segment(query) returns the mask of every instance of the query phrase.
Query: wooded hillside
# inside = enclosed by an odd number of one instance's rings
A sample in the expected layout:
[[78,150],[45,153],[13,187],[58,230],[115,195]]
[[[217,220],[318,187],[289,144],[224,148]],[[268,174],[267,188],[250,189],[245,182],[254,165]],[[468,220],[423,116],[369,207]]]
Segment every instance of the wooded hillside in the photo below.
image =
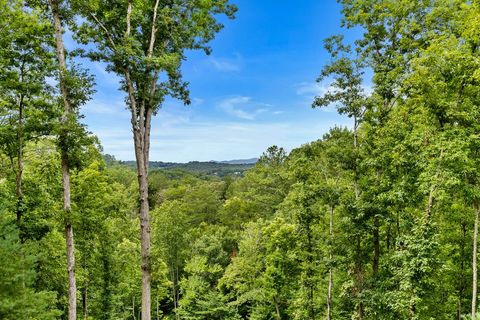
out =
[[[319,81],[329,87],[311,103],[313,108],[331,107],[352,120],[352,127],[334,127],[318,139],[287,152],[279,145],[268,148],[254,165],[192,163],[179,168],[149,168],[151,121],[168,95],[190,104],[188,83],[182,79],[181,68],[185,50],[209,50],[208,43],[222,27],[218,15],[233,18],[237,8],[225,0],[165,1],[32,1],[0,0],[0,229],[0,319],[202,319],[207,320],[266,319],[478,319],[478,234],[480,211],[480,2],[463,0],[399,1],[341,0],[344,32],[360,31],[360,39],[348,43],[341,34],[325,39],[325,49],[332,58],[319,72]],[[97,138],[81,122],[81,109],[96,88],[91,73],[73,62],[80,56],[102,62],[119,77],[131,119],[136,160],[125,164],[103,154]],[[62,37],[66,28],[73,34],[80,50],[66,52]]]

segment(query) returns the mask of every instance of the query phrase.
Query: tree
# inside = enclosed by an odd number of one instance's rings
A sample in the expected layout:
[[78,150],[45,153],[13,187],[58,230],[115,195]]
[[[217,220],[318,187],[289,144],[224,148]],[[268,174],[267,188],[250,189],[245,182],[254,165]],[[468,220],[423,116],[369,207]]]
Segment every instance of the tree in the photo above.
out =
[[16,207],[17,223],[21,229],[22,216],[25,209],[23,185],[24,167],[24,150],[27,143],[44,135],[52,133],[52,125],[55,114],[55,106],[52,87],[48,83],[47,78],[53,75],[54,67],[53,53],[50,46],[53,40],[50,23],[43,18],[38,10],[27,8],[21,1],[2,1],[3,10],[0,14],[1,25],[0,29],[2,39],[0,43],[2,55],[0,59],[0,69],[2,73],[0,80],[0,117],[2,126],[0,130],[0,145],[9,158],[15,177],[15,186],[17,202]]
[[155,250],[152,255],[156,258],[155,261],[161,261],[166,264],[169,271],[169,278],[172,285],[171,296],[172,296],[174,313],[178,318],[178,305],[180,294],[178,286],[179,286],[180,273],[184,266],[184,262],[186,258],[186,253],[187,241],[186,237],[188,232],[187,219],[183,203],[177,200],[166,201],[152,212],[154,227],[153,241]]
[[229,261],[231,250],[228,239],[229,232],[224,227],[212,225],[212,226],[204,225],[190,233],[194,240],[190,250],[191,257],[187,261],[185,265],[185,275],[180,282],[180,288],[182,296],[179,302],[178,314],[180,319],[196,319],[200,320],[213,319],[224,319],[233,320],[240,319],[236,311],[236,308],[227,302],[225,297],[219,289],[218,282],[222,275]]
[[55,49],[57,61],[57,79],[61,98],[62,112],[58,129],[58,146],[60,150],[61,161],[63,196],[63,208],[65,215],[65,234],[67,258],[67,265],[69,289],[68,293],[69,301],[69,320],[76,319],[76,292],[74,234],[72,225],[71,210],[71,193],[70,178],[71,170],[77,160],[75,154],[81,146],[78,140],[84,138],[85,134],[83,126],[79,125],[77,121],[79,107],[87,101],[88,101],[93,91],[93,80],[86,72],[74,67],[69,69],[67,65],[67,60],[65,47],[63,39],[64,28],[69,18],[71,22],[73,14],[68,2],[60,0],[49,0],[46,4],[48,9],[55,36]]
[[[2,276],[0,283],[0,315],[2,319],[31,319],[33,318],[43,320],[52,319],[58,317],[61,313],[54,307],[56,300],[56,294],[45,290],[37,291],[32,288],[36,277],[35,266],[39,256],[34,252],[38,250],[37,244],[33,243],[26,244],[21,242],[19,236],[19,232],[16,226],[10,224],[2,217],[0,224],[0,253],[2,257],[0,264],[0,269]],[[2,212],[3,217],[7,212]]]
[[[354,155],[352,168],[354,176],[353,186],[354,188],[354,198],[355,204],[350,206],[353,218],[352,221],[357,220],[355,216],[361,217],[361,213],[358,210],[360,206],[359,202],[361,193],[360,184],[361,175],[359,165],[361,161],[360,154],[360,144],[358,134],[359,127],[362,122],[367,106],[367,97],[363,84],[364,66],[361,58],[353,56],[351,46],[343,44],[343,36],[333,36],[325,40],[325,48],[332,57],[332,62],[324,67],[317,82],[321,82],[332,77],[332,82],[329,89],[324,95],[316,97],[311,107],[325,107],[331,104],[335,104],[338,112],[346,115],[354,120],[353,127],[353,147]],[[363,268],[361,260],[361,226],[362,222],[358,221],[355,229],[357,230],[356,239],[356,261],[354,270],[355,280],[355,291],[358,298],[362,295],[363,279]],[[363,319],[364,307],[362,301],[358,301],[358,310],[359,318]],[[378,269],[378,261],[379,249],[377,245],[375,247],[374,269]],[[331,295],[328,299],[329,310],[327,316],[330,320],[331,304]],[[333,206],[330,200],[330,209],[333,212]],[[378,230],[376,229],[377,238],[378,240]],[[329,289],[332,285],[330,280]],[[333,220],[333,213],[331,214]]]
[[[83,129],[76,124],[76,108],[89,98],[91,79],[74,69],[67,71],[65,52],[62,38],[64,18],[67,10],[60,1],[52,1],[48,3],[29,2],[29,8],[23,2],[5,1],[6,6],[5,17],[1,23],[11,21],[9,28],[2,28],[5,37],[2,36],[2,64],[2,69],[4,75],[1,86],[2,96],[2,107],[6,107],[10,110],[9,121],[10,132],[2,130],[2,139],[12,162],[15,157],[18,164],[13,168],[16,174],[17,220],[19,225],[25,208],[23,191],[24,151],[26,142],[45,134],[52,134],[55,128],[61,127],[58,133],[62,159],[65,221],[65,233],[68,263],[70,307],[70,319],[76,318],[76,296],[73,231],[70,219],[70,169],[72,165],[72,146]],[[52,76],[55,69],[54,55],[51,48],[55,42],[56,49],[58,82],[63,103],[63,114],[60,120],[60,125],[53,125],[52,117],[57,116],[55,109],[56,102],[53,96],[53,89],[48,83],[47,78]],[[50,12],[47,16],[51,19],[51,24],[40,14],[44,12],[45,4]],[[56,33],[54,43],[52,33]],[[15,138],[10,137],[15,133]]]
[[150,252],[151,232],[148,197],[148,171],[150,143],[151,120],[162,104],[167,94],[180,99],[188,105],[189,101],[187,85],[182,79],[180,69],[185,49],[203,49],[208,52],[207,44],[222,27],[216,20],[216,15],[224,13],[229,17],[233,17],[235,8],[225,0],[195,1],[157,1],[153,4],[142,2],[113,2],[91,1],[82,4],[81,8],[85,21],[78,31],[77,37],[82,43],[94,42],[97,48],[88,54],[92,59],[107,62],[107,69],[116,73],[122,78],[122,88],[127,94],[127,105],[131,112],[131,120],[138,177],[142,258],[142,320],[150,319],[151,302],[150,293],[151,271]]
[[235,181],[231,184],[226,192],[226,200],[221,212],[223,222],[237,228],[250,221],[254,221],[260,218],[268,219],[272,218],[279,205],[283,200],[288,191],[290,183],[284,171],[284,165],[287,155],[283,148],[275,146],[271,146],[262,155],[254,168],[246,172],[244,177]]

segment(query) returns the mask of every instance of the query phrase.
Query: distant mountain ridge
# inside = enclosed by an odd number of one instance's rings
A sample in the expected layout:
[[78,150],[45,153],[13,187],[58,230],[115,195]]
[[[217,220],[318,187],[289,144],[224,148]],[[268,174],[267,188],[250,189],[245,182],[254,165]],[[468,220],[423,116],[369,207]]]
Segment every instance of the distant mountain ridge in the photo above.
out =
[[222,161],[213,161],[218,163],[233,164],[256,164],[254,163],[258,162],[259,158],[251,158],[247,159],[241,159]]
[[[253,167],[258,160],[258,158],[252,158],[248,159],[242,159],[223,161],[191,161],[187,163],[180,163],[156,161],[149,161],[149,169],[170,170],[178,169],[196,173],[219,176],[236,175],[242,175],[247,170]],[[121,161],[115,160],[115,158],[109,155],[104,155],[107,164],[113,165],[116,164],[125,165],[132,168],[136,167],[136,161]]]

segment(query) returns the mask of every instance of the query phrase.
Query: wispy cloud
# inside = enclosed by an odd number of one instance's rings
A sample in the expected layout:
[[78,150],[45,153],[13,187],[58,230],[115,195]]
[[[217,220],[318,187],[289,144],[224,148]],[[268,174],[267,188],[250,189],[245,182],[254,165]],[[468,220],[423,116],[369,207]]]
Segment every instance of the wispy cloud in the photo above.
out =
[[[323,83],[302,82],[295,85],[297,95],[301,96],[309,102],[311,103],[314,101],[315,97],[324,95],[328,92],[333,92],[337,91],[331,86]],[[322,107],[322,111],[326,112],[330,112],[334,113],[337,112],[337,103],[332,103],[327,106]],[[370,95],[373,90],[371,85],[362,84],[363,90],[366,95]]]
[[176,126],[164,130],[157,125],[152,133],[152,159],[158,160],[163,159],[173,161],[198,160],[210,160],[244,158],[258,156],[270,146],[274,144],[279,144],[289,150],[299,146],[303,143],[317,139],[335,123],[319,123],[318,119],[313,119],[305,123],[300,124],[286,121],[265,123],[253,122],[240,123],[236,122],[192,122],[184,126]]
[[316,96],[324,94],[330,89],[330,87],[322,85],[321,85],[317,83],[302,82],[295,85],[297,95],[306,96]]
[[237,72],[241,70],[242,60],[241,55],[237,55],[233,58],[227,58],[221,57],[223,58],[211,56],[208,60],[209,64],[215,69],[218,71],[223,72]]
[[217,106],[222,110],[227,113],[235,117],[246,120],[255,120],[258,115],[265,113],[270,110],[264,106],[270,106],[269,104],[253,102],[251,98],[246,96],[236,96],[232,97],[226,98],[218,102]]
[[125,107],[126,107],[125,103],[121,100],[113,100],[108,102],[103,100],[96,99],[89,102],[82,108],[82,112],[86,114],[109,115],[113,115],[120,116],[127,113]]
[[[297,95],[301,96],[308,104],[312,104],[315,99],[315,97],[323,95],[334,89],[330,86],[315,82],[302,82],[295,85],[295,90]],[[321,108],[322,112],[336,113],[337,111],[335,102],[326,106]]]
[[[177,108],[172,105],[160,110],[158,115],[153,119],[151,142],[151,160],[184,162],[194,160],[204,161],[213,160],[248,158],[260,155],[270,145],[277,144],[289,150],[309,141],[317,139],[333,125],[350,125],[350,120],[346,117],[339,123],[337,118],[326,117],[318,113],[312,113],[308,120],[301,118],[297,119],[270,117],[267,122],[263,121],[245,121],[241,118],[228,120],[208,119],[201,120],[195,117],[190,108]],[[100,138],[106,153],[115,155],[118,159],[127,160],[134,160],[132,133],[124,120],[116,122],[99,122],[89,128]],[[234,101],[247,104],[251,103],[255,105],[249,97],[233,97]],[[281,110],[270,111],[264,108],[257,108],[254,112],[277,113]]]
[[98,114],[114,114],[118,112],[118,109],[110,104],[100,103],[97,102],[96,104],[90,105],[85,108],[87,112]]
[[113,72],[107,72],[106,69],[106,65],[105,63],[97,62],[90,62],[89,64],[93,65],[92,71],[93,69],[96,77],[96,81],[99,86],[106,86],[117,89],[119,86],[121,80],[118,75]]
[[[317,96],[321,96],[327,92],[329,88],[318,83],[314,82],[301,82],[294,85],[293,87],[297,96],[299,96],[301,101],[302,105],[311,105]],[[321,109],[324,111],[330,112],[330,110],[334,112],[336,110],[333,105]]]
[[[324,84],[325,83],[307,82],[302,82],[295,85],[297,95],[306,96],[316,96],[323,95],[328,92],[335,90],[332,86]],[[372,93],[372,89],[371,85],[364,84],[362,85],[364,93],[368,95]]]
[[192,106],[198,106],[204,104],[205,100],[201,98],[195,97],[192,100]]

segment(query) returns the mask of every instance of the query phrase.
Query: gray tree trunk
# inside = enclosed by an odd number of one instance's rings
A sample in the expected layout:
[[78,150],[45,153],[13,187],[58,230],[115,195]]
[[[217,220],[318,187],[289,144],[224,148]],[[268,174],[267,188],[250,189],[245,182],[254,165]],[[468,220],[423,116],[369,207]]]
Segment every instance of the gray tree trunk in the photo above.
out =
[[[332,306],[333,276],[333,272],[332,267],[330,264],[329,273],[328,287],[327,306],[327,319],[330,320],[332,319]],[[331,206],[330,211],[329,228],[329,232],[330,246],[332,246],[333,236],[333,218],[334,208],[335,207]],[[331,263],[333,256],[332,252],[332,248],[330,247],[329,253],[330,263]]]
[[[361,244],[360,235],[357,235],[356,243],[356,258],[355,262],[354,273],[356,288],[356,295],[360,297],[363,284],[363,269],[361,259]],[[354,139],[353,143],[354,145],[355,165],[354,170],[354,183],[355,201],[358,202],[360,196],[359,179],[359,174],[356,162],[358,157],[358,131],[357,131],[359,123],[357,118],[354,114],[354,133],[353,131]],[[363,303],[361,300],[358,304],[357,308],[358,320],[364,320],[364,308]]]
[[24,137],[23,100],[23,94],[20,99],[19,106],[19,115],[18,124],[17,139],[18,143],[17,158],[16,183],[16,188],[17,204],[16,213],[17,223],[20,227],[23,211],[23,192],[22,188],[23,174],[23,151]]
[[472,270],[473,275],[472,288],[472,307],[471,311],[472,315],[472,319],[476,320],[477,306],[477,289],[478,285],[477,278],[477,254],[478,248],[477,250],[478,234],[478,228],[480,212],[480,208],[478,204],[475,204],[475,222],[474,226],[473,247]]
[[281,318],[280,307],[277,299],[274,295],[273,299],[275,307],[276,312],[276,316],[277,320],[281,320]]
[[148,174],[149,148],[151,113],[149,110],[145,111],[145,105],[141,104],[137,114],[138,107],[134,87],[130,75],[129,69],[125,68],[124,72],[127,85],[131,112],[131,123],[132,127],[137,168],[137,176],[139,188],[139,210],[141,246],[141,257],[142,289],[141,320],[151,320],[151,271],[150,254],[151,232],[148,197]]
[[377,214],[375,214],[374,219],[373,239],[374,247],[374,252],[372,268],[373,270],[373,275],[377,275],[378,273],[379,268],[380,250],[379,226],[379,218]]
[[[68,320],[76,320],[76,287],[75,268],[74,245],[74,237],[73,228],[70,219],[71,204],[70,187],[70,177],[68,157],[66,150],[61,150],[62,185],[63,189],[63,207],[66,216],[65,223],[66,254],[67,258],[68,286]],[[64,110],[61,121],[63,125],[67,125],[68,117],[72,112],[71,105],[67,93],[67,89],[65,79],[67,68],[66,64],[65,51],[63,39],[63,31],[58,0],[51,0],[49,1],[55,33],[56,47],[56,52],[59,68],[59,81],[60,89],[64,105]],[[67,129],[63,128],[61,135],[67,135]]]

